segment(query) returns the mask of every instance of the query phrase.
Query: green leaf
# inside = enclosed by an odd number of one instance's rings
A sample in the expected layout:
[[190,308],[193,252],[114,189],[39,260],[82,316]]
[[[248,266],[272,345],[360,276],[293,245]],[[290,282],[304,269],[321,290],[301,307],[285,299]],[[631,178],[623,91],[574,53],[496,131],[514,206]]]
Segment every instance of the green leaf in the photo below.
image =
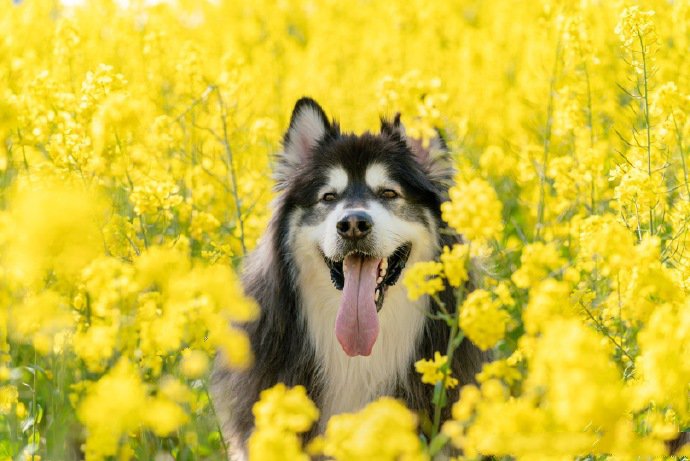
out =
[[215,448],[217,448],[221,447],[221,437],[220,432],[216,431],[212,431],[208,436],[207,440],[209,444],[210,445]]
[[37,412],[35,418],[36,416],[36,424],[40,424],[42,420],[44,412],[43,407],[39,404],[37,404]]
[[33,445],[35,451],[33,452],[37,451],[40,444],[40,440],[41,438],[39,430],[36,429],[34,432],[33,430],[31,434],[28,438],[30,446],[31,445]]
[[442,433],[440,433],[434,437],[429,446],[429,452],[432,457],[436,454],[446,446],[449,440],[450,440],[448,436]]
[[435,385],[434,389],[434,393],[432,401],[433,405],[441,408],[445,407],[447,403],[447,395],[443,385],[442,381],[438,381]]

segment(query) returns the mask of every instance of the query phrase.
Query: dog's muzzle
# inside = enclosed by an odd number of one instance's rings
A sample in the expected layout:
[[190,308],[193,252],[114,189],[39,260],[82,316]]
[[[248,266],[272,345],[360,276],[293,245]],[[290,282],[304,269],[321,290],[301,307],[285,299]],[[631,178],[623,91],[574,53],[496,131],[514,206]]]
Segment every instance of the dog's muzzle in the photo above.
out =
[[411,243],[406,243],[397,248],[391,255],[382,255],[373,238],[374,221],[366,209],[347,209],[335,225],[340,240],[338,256],[324,257],[335,288],[342,291],[340,306],[336,315],[335,333],[345,353],[350,356],[369,356],[379,333],[378,313],[382,307],[387,288],[395,284],[398,280],[411,252]]

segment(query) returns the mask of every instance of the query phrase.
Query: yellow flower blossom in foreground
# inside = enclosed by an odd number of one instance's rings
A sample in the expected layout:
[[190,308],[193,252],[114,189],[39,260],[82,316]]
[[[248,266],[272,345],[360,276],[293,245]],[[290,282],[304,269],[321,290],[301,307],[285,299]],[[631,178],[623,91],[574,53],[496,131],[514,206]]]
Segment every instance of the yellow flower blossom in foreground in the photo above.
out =
[[255,429],[248,441],[249,456],[252,460],[267,461],[286,459],[309,460],[308,456],[302,452],[301,441],[298,434],[309,430],[319,416],[319,411],[307,395],[306,390],[302,385],[289,388],[280,383],[275,386],[261,392],[259,401],[253,406],[253,412],[255,419]]
[[100,460],[118,453],[121,439],[124,435],[140,427],[142,411],[146,411],[145,405],[147,401],[146,390],[135,368],[125,360],[121,360],[111,371],[97,382],[91,385],[85,399],[80,403],[77,414],[86,429],[85,455],[87,460]]
[[22,402],[18,402],[16,406],[15,415],[21,420],[22,420],[26,417],[27,413],[27,411],[26,407]]
[[309,399],[303,386],[296,386],[289,389],[282,383],[261,392],[260,399],[252,408],[257,428],[272,427],[291,432],[301,433],[307,431],[318,418],[320,412]]
[[440,256],[440,260],[443,265],[443,272],[450,285],[454,287],[459,287],[469,279],[467,267],[469,259],[469,246],[456,244],[452,248],[444,247],[441,255]]
[[[658,308],[651,316],[648,323],[639,334],[639,339],[642,352],[637,358],[636,364],[642,378],[639,384],[639,397],[636,403],[639,408],[650,399],[660,405],[670,405],[677,411],[681,421],[687,421],[690,417],[690,408],[687,404],[687,392],[690,381],[690,365],[687,360],[678,360],[679,357],[687,357],[690,352],[690,311],[686,305],[676,309],[668,305]],[[674,373],[667,372],[669,368],[673,369]]]
[[329,421],[324,435],[315,442],[315,446],[326,456],[337,461],[353,461],[365,459],[384,461],[391,460],[408,461],[428,459],[421,450],[421,444],[416,431],[417,423],[415,415],[402,404],[395,399],[384,397],[368,405],[362,410],[356,413],[335,415]]
[[502,212],[502,205],[497,196],[495,191],[486,181],[476,178],[466,182],[460,176],[456,180],[457,184],[449,190],[450,201],[443,203],[441,207],[443,220],[470,241],[476,241],[480,242],[495,239],[499,239],[503,231]]
[[502,305],[507,306],[515,306],[515,300],[511,294],[508,281],[502,281],[493,289],[493,293],[497,296],[497,298]]
[[46,271],[54,271],[54,276],[71,278],[78,274],[83,267],[99,254],[100,235],[98,217],[102,205],[98,199],[98,191],[87,189],[78,185],[73,186],[62,184],[59,179],[46,175],[30,181],[26,180],[19,186],[13,198],[11,214],[11,228],[2,230],[8,233],[10,240],[5,257],[7,266],[10,270],[8,274],[21,280],[37,283]]
[[51,290],[46,290],[36,295],[28,294],[25,298],[23,303],[9,308],[8,319],[10,335],[20,342],[31,342],[38,352],[44,354],[51,352],[54,340],[60,332],[70,331],[73,327],[72,318],[68,309],[66,300],[57,293]]
[[183,352],[183,356],[181,366],[181,370],[184,375],[189,378],[198,378],[203,376],[207,372],[209,365],[209,359],[206,353],[196,350],[187,350]]
[[443,264],[436,262],[431,261],[427,262],[419,262],[408,268],[407,269],[403,279],[403,284],[407,290],[408,296],[411,300],[416,300],[425,294],[432,295],[443,290],[443,282],[440,277],[443,270]]
[[421,359],[415,363],[415,370],[423,376],[421,378],[422,382],[434,385],[439,381],[443,381],[444,387],[449,388],[453,388],[457,386],[458,380],[450,376],[450,369],[448,365],[448,357],[436,351],[433,360]]
[[456,403],[452,407],[452,416],[454,421],[446,424],[444,428],[444,432],[447,432],[457,422],[463,423],[470,419],[477,405],[481,398],[481,394],[478,388],[474,385],[471,384],[463,387],[460,391],[460,397]]
[[[603,452],[625,457],[642,454],[657,455],[663,452],[663,444],[648,438],[636,438],[627,417],[631,402],[615,367],[608,359],[608,352],[595,333],[583,326],[576,320],[555,319],[544,335],[536,339],[535,352],[529,365],[530,371],[520,397],[509,397],[506,389],[497,379],[490,379],[482,383],[481,390],[471,386],[464,388],[458,401],[453,408],[454,421],[445,424],[444,431],[469,457],[478,454],[502,456],[509,453],[519,458],[538,454],[543,457],[566,457],[575,453]],[[581,354],[587,354],[589,361],[580,360]]]
[[508,385],[512,385],[518,382],[522,377],[520,372],[510,358],[509,359],[497,360],[487,363],[482,367],[482,371],[475,376],[480,383],[493,379],[500,379]]
[[119,453],[128,448],[121,446],[122,438],[131,432],[144,427],[151,429],[158,436],[168,436],[189,421],[189,417],[180,406],[163,395],[152,397],[148,396],[147,385],[141,381],[138,370],[125,359],[120,359],[117,363],[107,374],[97,381],[88,385],[86,396],[78,406],[77,415],[86,428],[85,456],[87,460],[101,460]]
[[254,431],[247,442],[248,446],[249,458],[253,461],[281,461],[286,460],[307,461],[311,458],[302,451],[301,441],[297,434],[283,430],[278,427],[268,426]]
[[558,281],[553,279],[547,279],[532,287],[530,290],[528,303],[523,312],[523,320],[526,331],[531,334],[536,334],[541,331],[547,326],[549,321],[556,317],[563,317],[572,315],[576,310],[570,306],[569,298],[570,288],[567,283]]
[[162,437],[168,436],[175,432],[176,430],[189,421],[188,415],[174,402],[164,397],[158,396],[148,400],[142,418],[143,423],[149,427],[157,436]]
[[521,267],[512,275],[512,279],[517,286],[521,288],[526,288],[542,280],[551,275],[551,273],[560,268],[565,264],[565,260],[559,255],[557,247],[553,244],[544,244],[539,242],[524,246],[521,257]]
[[12,385],[6,385],[0,387],[0,414],[8,414],[11,412],[13,405],[17,404],[18,400],[18,392],[16,387]]
[[478,289],[470,293],[465,300],[460,308],[460,326],[463,331],[470,340],[482,349],[486,350],[492,347],[500,340],[504,337],[505,332],[509,317],[508,313],[502,310],[498,301],[492,299],[492,295],[487,291],[482,289]]

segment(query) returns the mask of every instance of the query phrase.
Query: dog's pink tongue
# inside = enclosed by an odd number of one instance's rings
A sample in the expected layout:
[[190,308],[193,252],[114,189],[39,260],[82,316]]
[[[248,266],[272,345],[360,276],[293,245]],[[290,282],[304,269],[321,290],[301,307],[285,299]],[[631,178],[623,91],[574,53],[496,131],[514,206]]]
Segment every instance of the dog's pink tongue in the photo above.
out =
[[341,304],[337,314],[335,326],[336,336],[346,354],[350,356],[362,355],[369,356],[379,333],[379,325],[374,295],[380,260],[356,255],[350,255],[343,260],[344,278],[344,284]]

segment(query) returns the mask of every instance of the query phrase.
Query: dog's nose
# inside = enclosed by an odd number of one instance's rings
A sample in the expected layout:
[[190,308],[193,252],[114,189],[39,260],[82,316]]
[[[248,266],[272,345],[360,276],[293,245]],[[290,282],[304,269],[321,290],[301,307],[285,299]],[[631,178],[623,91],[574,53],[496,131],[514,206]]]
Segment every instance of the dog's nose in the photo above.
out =
[[369,234],[373,225],[371,217],[365,212],[358,211],[356,212],[351,212],[347,214],[336,224],[337,230],[340,236],[346,239],[354,240],[359,239]]

